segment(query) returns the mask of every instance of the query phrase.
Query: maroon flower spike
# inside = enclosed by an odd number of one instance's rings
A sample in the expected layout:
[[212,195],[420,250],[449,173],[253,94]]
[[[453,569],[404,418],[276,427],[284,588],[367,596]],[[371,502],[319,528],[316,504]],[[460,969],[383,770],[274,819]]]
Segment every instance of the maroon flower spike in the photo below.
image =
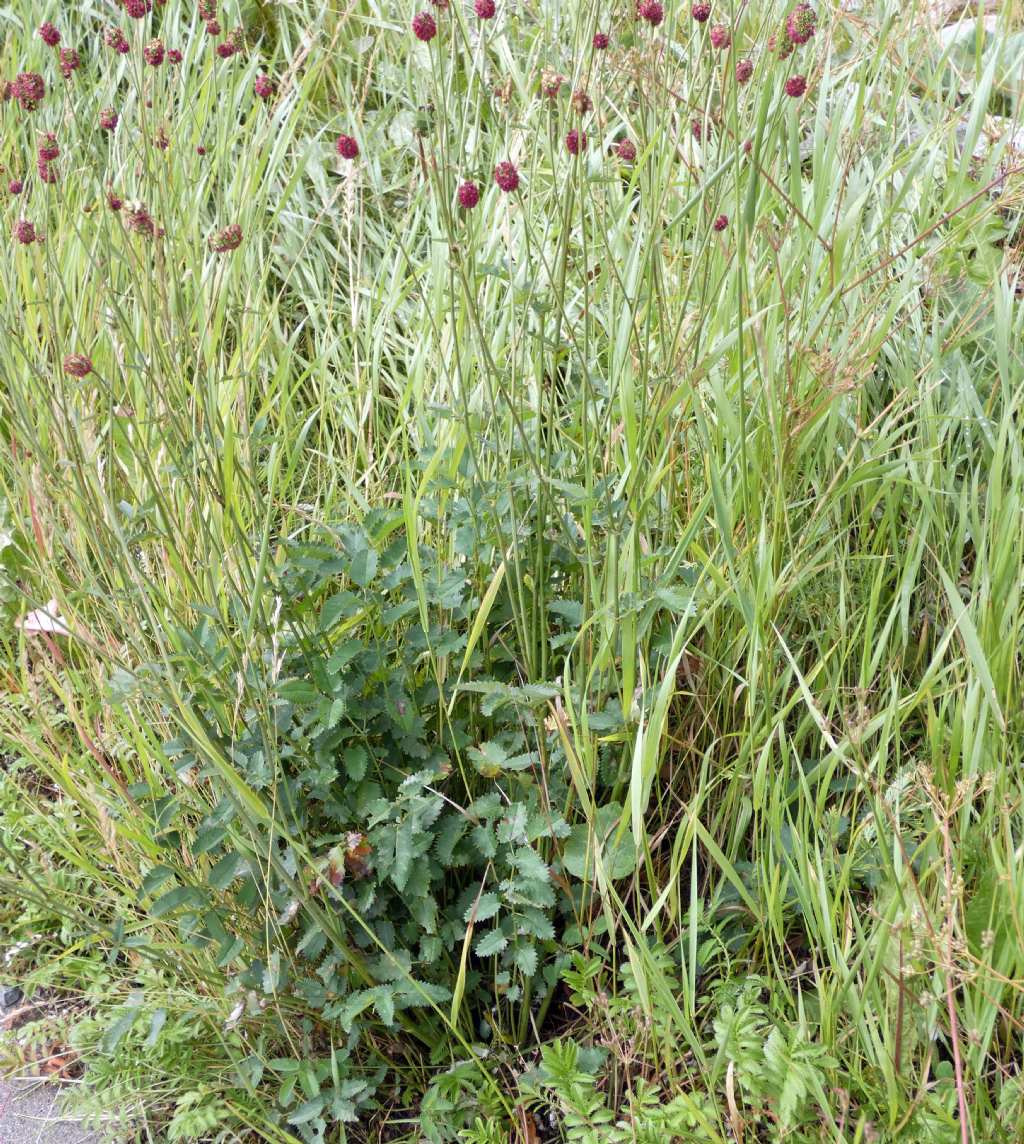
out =
[[209,240],[210,249],[216,253],[225,253],[233,251],[240,245],[243,236],[241,227],[237,224],[230,224],[211,236]]
[[75,49],[71,48],[61,48],[59,52],[59,64],[62,75],[65,80],[70,79],[73,72],[79,68],[81,63],[79,55]]
[[799,3],[790,13],[787,18],[785,27],[787,36],[794,45],[804,45],[815,34],[817,22],[816,14],[808,3]]
[[587,149],[587,138],[586,133],[573,129],[568,132],[565,138],[565,144],[567,151],[574,156]]
[[571,99],[572,106],[578,114],[583,115],[592,109],[593,105],[592,101],[587,92],[582,89],[578,89],[573,92]]
[[23,110],[30,111],[35,110],[40,102],[45,96],[45,83],[42,77],[36,73],[19,73],[14,80],[12,88],[12,94]]
[[518,188],[520,180],[517,168],[511,161],[506,160],[498,163],[494,169],[494,180],[497,186],[504,192],[509,193],[513,192]]
[[64,373],[75,378],[82,379],[89,375],[93,370],[93,365],[89,357],[81,354],[70,354],[64,357],[62,365]]
[[169,138],[165,128],[161,125],[155,134],[154,141],[157,148],[162,151],[166,151],[169,146]]
[[566,82],[565,77],[560,74],[549,71],[545,69],[541,75],[540,89],[542,94],[551,101],[557,98],[562,85]]
[[15,223],[13,231],[14,238],[20,245],[28,245],[36,241],[37,235],[33,224],[29,220],[22,219]]
[[59,31],[52,22],[47,21],[40,25],[38,29],[38,33],[41,39],[50,47],[55,47],[60,42],[61,36]]
[[227,39],[216,46],[216,53],[220,59],[227,59],[235,55],[238,49],[235,43],[231,39]]
[[496,12],[496,6],[494,0],[474,0],[474,10],[479,19],[488,20],[493,18]]
[[430,0],[433,7],[439,12],[443,13],[448,11],[450,6],[449,0]]
[[123,205],[123,200],[118,197],[113,191],[107,191],[107,202],[109,209],[115,212],[119,212]]
[[165,47],[163,43],[160,39],[153,39],[146,44],[143,49],[143,54],[144,58],[149,65],[153,67],[158,67],[163,63],[165,56]]
[[742,85],[749,81],[753,73],[754,68],[753,63],[749,58],[744,58],[737,62],[735,70],[735,74],[737,82]]
[[718,232],[724,231],[728,225],[728,218],[726,214],[721,214],[715,218],[712,225],[714,230]]
[[615,148],[618,157],[625,162],[631,163],[635,160],[637,152],[635,145],[632,141],[627,138],[619,141]]
[[700,23],[704,23],[710,18],[711,12],[711,4],[702,1],[693,4],[691,10],[692,19]]
[[719,24],[712,26],[710,33],[710,41],[712,45],[717,51],[728,47],[731,42],[731,33],[727,26]]
[[336,144],[336,149],[338,154],[343,158],[349,160],[353,160],[359,156],[359,147],[356,139],[348,135],[343,134],[338,137]]
[[130,49],[129,42],[120,29],[115,27],[108,27],[104,32],[104,43],[119,54],[127,54]]
[[791,56],[794,50],[794,46],[783,28],[782,35],[773,33],[768,37],[767,44],[768,50],[776,54],[778,59],[784,60]]
[[785,91],[786,95],[792,98],[799,98],[803,96],[807,89],[807,83],[806,78],[802,75],[794,75],[787,79],[785,85]]
[[205,22],[216,18],[216,4],[215,0],[199,0],[198,9],[200,19]]
[[11,195],[16,195],[21,194],[24,188],[23,183],[20,179],[12,178],[8,183],[8,190]]
[[201,145],[197,145],[196,150],[196,154],[200,156],[205,156],[207,152],[205,146]]
[[167,52],[167,58],[169,63],[176,65],[180,64],[182,62],[183,56],[182,52],[178,49],[169,49]]
[[593,38],[592,43],[594,50],[606,50],[609,46],[610,40],[608,34],[603,32],[596,32]]
[[256,96],[263,100],[269,99],[273,93],[273,85],[271,80],[265,74],[258,74],[254,81],[254,92]]
[[211,18],[204,23],[205,31],[212,37],[220,35],[222,29],[219,21],[214,18]]
[[101,110],[98,120],[99,125],[102,130],[110,132],[114,131],[118,124],[119,118],[115,108],[108,107]]
[[156,230],[154,221],[144,205],[139,204],[128,211],[126,221],[128,229],[133,232],[149,237],[153,237]]
[[691,131],[693,136],[697,141],[701,141],[704,136],[704,127],[701,121],[695,118],[691,122]]
[[37,175],[42,182],[48,184],[55,184],[58,180],[58,174],[49,163],[41,159],[37,160]]
[[638,5],[637,12],[640,18],[646,22],[652,27],[657,27],[663,22],[664,16],[664,10],[662,4],[656,0],[642,0]]
[[151,8],[150,0],[124,0],[124,8],[126,15],[133,19],[143,19],[147,15]]
[[465,210],[470,210],[476,207],[480,198],[480,191],[478,185],[470,179],[460,184],[457,193],[457,199],[461,208]]
[[437,30],[435,20],[429,12],[421,11],[414,16],[411,24],[412,30],[417,39],[423,42],[429,42],[436,36]]
[[46,135],[45,139],[39,146],[37,151],[38,159],[42,162],[48,163],[56,159],[60,153],[60,148],[56,141],[55,137],[52,133]]

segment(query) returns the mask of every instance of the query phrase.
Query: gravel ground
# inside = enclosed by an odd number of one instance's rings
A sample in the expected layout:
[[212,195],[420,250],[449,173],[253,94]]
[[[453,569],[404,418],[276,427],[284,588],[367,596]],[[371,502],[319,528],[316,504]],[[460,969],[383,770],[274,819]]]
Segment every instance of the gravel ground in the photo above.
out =
[[87,1131],[74,1121],[61,1119],[54,1107],[59,1094],[57,1089],[37,1080],[0,1080],[0,1144],[98,1144],[99,1137]]

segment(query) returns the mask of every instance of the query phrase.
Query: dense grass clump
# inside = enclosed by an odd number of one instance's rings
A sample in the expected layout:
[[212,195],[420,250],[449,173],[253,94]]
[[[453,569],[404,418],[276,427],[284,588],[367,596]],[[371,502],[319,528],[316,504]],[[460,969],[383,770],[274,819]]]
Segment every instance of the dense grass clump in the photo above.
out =
[[304,1141],[1018,1141],[1024,1110],[1020,1049],[1024,1004],[1024,713],[1024,372],[1020,281],[1024,32],[1013,4],[995,14],[890,3],[627,5],[435,1],[421,9],[171,0],[60,8],[14,0],[0,42],[0,321],[0,642],[0,929],[3,973],[29,1000],[0,1045],[10,1068],[75,1077],[77,1106],[114,1139]]

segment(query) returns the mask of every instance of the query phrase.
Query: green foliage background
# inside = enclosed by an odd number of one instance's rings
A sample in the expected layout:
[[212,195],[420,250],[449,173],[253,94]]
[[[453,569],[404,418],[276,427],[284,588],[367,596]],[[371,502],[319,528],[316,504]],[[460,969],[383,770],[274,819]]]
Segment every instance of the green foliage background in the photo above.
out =
[[[3,1051],[28,1070],[47,1045],[71,1046],[84,1076],[78,1103],[109,1134],[147,1140],[1017,1140],[1021,1115],[1021,592],[1024,551],[1020,270],[1020,13],[1010,4],[985,20],[887,3],[818,9],[815,37],[783,53],[785,9],[769,1],[714,10],[733,40],[721,53],[682,6],[653,30],[624,5],[506,3],[488,23],[453,4],[430,45],[411,37],[411,9],[255,3],[221,11],[222,30],[244,27],[244,50],[220,59],[192,3],[169,0],[138,22],[98,3],[51,11],[21,0],[0,13],[0,72],[41,72],[50,90],[37,111],[1,104],[0,164],[27,189],[0,199],[5,234],[28,218],[46,241],[6,245],[0,260],[0,492],[2,970],[46,1005]],[[52,18],[83,61],[66,83],[35,26]],[[563,136],[582,116],[570,92],[587,91],[587,150],[571,157]],[[31,174],[45,132],[60,142],[54,184]],[[158,34],[183,62],[147,68],[141,46]],[[519,165],[521,189],[504,197],[490,174],[506,158]],[[232,223],[244,233],[236,252],[214,254],[208,238]],[[474,212],[457,208],[456,186],[473,177],[483,192]],[[94,371],[79,379],[61,371],[66,354],[88,354]],[[124,221],[143,205],[161,233],[138,235]],[[124,57],[102,44],[109,23],[130,35]],[[32,632],[42,608],[60,615],[62,634]],[[558,99],[538,94],[543,73],[565,76]],[[340,132],[358,138],[358,160],[334,153]],[[796,73],[810,81],[801,100],[783,92]],[[121,115],[113,134],[96,125],[105,106]],[[260,72],[275,84],[266,102],[252,91]]]

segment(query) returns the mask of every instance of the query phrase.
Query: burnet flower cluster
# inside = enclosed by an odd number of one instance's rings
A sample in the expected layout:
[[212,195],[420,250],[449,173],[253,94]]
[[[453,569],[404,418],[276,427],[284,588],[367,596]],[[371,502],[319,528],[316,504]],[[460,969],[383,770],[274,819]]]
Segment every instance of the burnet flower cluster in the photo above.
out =
[[[718,7],[709,0],[694,0],[688,9],[667,11],[661,0],[634,0],[636,27],[655,44],[667,19],[669,35],[692,35],[696,44],[740,86],[748,84],[759,70],[755,52],[745,47],[735,8]],[[562,142],[571,162],[583,162],[596,126],[608,153],[626,168],[636,163],[640,149],[624,127],[607,132],[604,108],[596,109],[590,91],[577,86],[568,97],[569,122],[563,126]],[[143,70],[158,71],[183,65],[183,52],[157,36],[145,37],[138,22],[147,20],[153,10],[153,0],[115,0],[128,24],[110,24],[99,33],[104,48],[118,56],[137,54]],[[798,0],[766,39],[760,62],[787,61],[816,36],[817,16],[809,3]],[[205,40],[218,60],[228,60],[245,49],[245,32],[238,26],[223,30],[216,0],[194,0]],[[37,114],[53,89],[42,73],[26,70],[0,83],[0,96],[27,117]],[[415,12],[409,24],[413,38],[428,51],[436,51],[435,42],[446,37],[451,27],[450,0],[430,0],[430,8]],[[67,83],[82,67],[81,56],[55,23],[46,19],[35,32],[52,54],[54,71]],[[110,187],[104,197],[109,210],[119,216],[127,232],[154,240],[164,233],[143,202],[127,202]],[[61,145],[55,133],[36,131],[35,177],[43,188],[60,182]],[[499,193],[513,197],[523,188],[523,175],[513,157],[498,157],[488,176]],[[484,199],[484,172],[462,174],[456,181],[455,203],[462,214],[474,211]],[[233,221],[221,224],[207,240],[208,250],[224,256],[238,249],[244,238],[240,224]],[[589,33],[593,59],[580,74],[594,74],[602,58],[616,50],[615,29],[598,28]],[[548,67],[541,72],[536,93],[554,108],[568,85],[565,76]],[[12,223],[15,244],[26,247],[45,240],[38,222],[22,214]],[[482,36],[501,23],[496,0],[473,0],[472,11]],[[355,134],[341,133],[335,140],[336,154],[357,172],[362,150]],[[807,75],[792,66],[781,82],[781,91],[789,100],[803,99],[809,88]],[[99,109],[94,123],[108,137],[123,129],[120,109],[112,104]],[[270,106],[279,92],[273,79],[261,70],[252,81],[253,97]],[[31,180],[20,171],[10,171],[5,185],[9,196],[31,196]],[[716,137],[713,116],[692,119],[691,134],[701,144]],[[162,125],[145,133],[146,141],[162,151],[171,146],[169,131]],[[82,372],[87,358],[72,353],[64,361],[65,372],[74,377],[88,376],[92,366]],[[710,228],[720,234],[728,230],[728,216],[719,213]],[[201,143],[195,151],[202,156],[206,149]]]

